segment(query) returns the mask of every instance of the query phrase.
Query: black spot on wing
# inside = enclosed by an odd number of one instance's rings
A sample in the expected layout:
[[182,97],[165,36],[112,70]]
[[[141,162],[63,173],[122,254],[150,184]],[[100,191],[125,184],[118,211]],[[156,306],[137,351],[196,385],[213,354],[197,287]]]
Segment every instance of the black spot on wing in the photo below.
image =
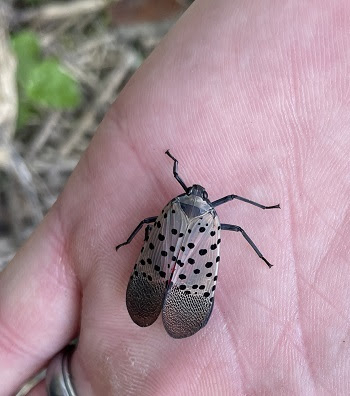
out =
[[[192,232],[186,233],[182,241],[181,247],[187,247],[184,249],[180,249],[177,260],[181,265],[176,266],[172,275],[173,286],[166,292],[166,296],[164,301],[162,314],[164,325],[169,335],[175,338],[183,338],[192,335],[205,326],[210,316],[213,307],[216,275],[218,268],[217,256],[219,255],[219,247],[217,243],[220,233],[218,229],[219,219],[208,212],[200,219],[193,219],[190,225]],[[215,229],[215,235],[210,235],[211,231]]]
[[178,256],[176,250],[180,250],[177,244],[178,236],[171,232],[172,229],[178,228],[177,233],[181,231],[182,223],[183,219],[173,212],[174,204],[169,203],[163,210],[163,214],[158,217],[153,227],[149,229],[148,238],[143,247],[140,255],[135,265],[127,287],[126,298],[126,303],[128,311],[133,321],[137,324],[142,327],[151,325],[157,318],[161,310],[171,273],[172,269],[176,264],[172,260],[172,256]]

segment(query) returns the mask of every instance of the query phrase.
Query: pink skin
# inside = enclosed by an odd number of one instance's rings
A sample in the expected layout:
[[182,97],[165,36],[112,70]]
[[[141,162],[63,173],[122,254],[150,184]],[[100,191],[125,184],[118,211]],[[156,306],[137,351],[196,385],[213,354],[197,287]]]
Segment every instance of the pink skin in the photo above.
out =
[[[350,339],[349,203],[349,181],[350,123],[349,90],[350,39],[349,30],[350,5],[348,1],[263,1],[201,0],[193,5],[135,75],[110,110],[59,199],[43,222],[0,277],[0,382],[4,396],[12,393],[80,331],[80,343],[73,359],[73,373],[80,395],[206,395],[305,394],[309,395],[350,394]],[[182,191],[171,175],[172,161],[163,154],[168,147],[180,161],[179,170],[186,184],[204,184],[212,200],[233,192],[267,205],[281,203],[282,210],[264,211],[241,202],[229,202],[217,210],[222,221],[240,225],[244,228],[274,267],[270,271],[239,234],[227,232],[222,235],[221,259],[215,307],[208,325],[191,338],[176,341],[167,335],[160,320],[148,328],[140,328],[131,321],[125,306],[125,293],[128,279],[142,243],[142,235],[116,253],[113,247],[124,240],[141,219],[158,214],[167,201]],[[45,395],[44,387],[41,383],[30,395]]]

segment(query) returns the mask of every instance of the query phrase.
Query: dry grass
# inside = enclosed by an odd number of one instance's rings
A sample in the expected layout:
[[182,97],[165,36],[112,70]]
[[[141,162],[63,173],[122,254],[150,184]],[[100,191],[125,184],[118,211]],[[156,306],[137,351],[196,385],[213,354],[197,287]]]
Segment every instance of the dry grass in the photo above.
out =
[[[151,22],[144,22],[139,12],[136,19],[140,22],[120,24],[117,7],[109,8],[111,0],[78,0],[63,4],[52,2],[45,2],[43,6],[20,8],[12,0],[2,0],[0,6],[0,271],[6,266],[24,240],[29,236],[54,202],[87,146],[107,109],[130,77],[168,30],[185,7],[182,0],[178,4],[177,13],[168,13],[168,18]],[[43,53],[58,58],[66,67],[79,83],[83,94],[83,99],[79,108],[74,111],[45,110],[41,112],[39,117],[23,128],[16,130],[18,99],[16,80],[16,60],[11,49],[9,38],[12,33],[22,29],[31,29],[39,35]],[[144,0],[143,8],[151,7],[155,0]],[[30,383],[17,395],[25,395],[30,388]],[[125,21],[134,19],[131,8]],[[151,15],[157,14],[153,8]],[[134,0],[123,0],[129,2]]]
[[[0,270],[6,265],[18,248],[34,229],[54,202],[89,142],[108,107],[115,99],[121,89],[173,23],[178,14],[162,21],[118,24],[111,21],[118,11],[108,12],[111,0],[86,0],[70,1],[68,6],[53,2],[37,8],[16,8],[11,1],[2,1],[0,8],[0,204]],[[73,112],[53,110],[40,112],[40,117],[16,132],[17,106],[16,61],[9,44],[10,34],[23,28],[34,30],[40,37],[41,48],[44,54],[54,56],[60,60],[80,84],[84,96],[79,108]]]

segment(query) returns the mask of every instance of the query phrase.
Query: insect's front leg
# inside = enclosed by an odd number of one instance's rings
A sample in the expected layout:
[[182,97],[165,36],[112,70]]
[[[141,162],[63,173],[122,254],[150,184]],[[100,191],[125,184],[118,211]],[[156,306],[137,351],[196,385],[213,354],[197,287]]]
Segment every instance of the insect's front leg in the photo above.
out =
[[216,207],[223,204],[235,199],[245,202],[258,207],[262,209],[269,209],[280,208],[280,204],[275,205],[271,206],[267,206],[260,204],[256,202],[240,196],[233,194],[226,196],[217,200],[213,202],[212,203],[213,207]]
[[147,219],[142,220],[131,234],[127,240],[127,241],[116,246],[116,250],[118,251],[118,249],[122,246],[129,244],[140,230],[144,224],[149,224],[155,222],[157,218],[157,216],[152,216],[154,217],[145,218]]
[[178,162],[176,158],[172,156],[168,149],[165,153],[167,155],[174,161],[173,168],[173,174],[175,178],[183,188],[185,191],[186,193],[188,190],[188,188],[184,182],[178,174]]
[[236,225],[225,224],[221,224],[221,228],[222,230],[226,230],[240,232],[254,250],[259,257],[267,264],[270,269],[273,265],[268,262],[264,257],[257,247],[254,243],[242,228]]

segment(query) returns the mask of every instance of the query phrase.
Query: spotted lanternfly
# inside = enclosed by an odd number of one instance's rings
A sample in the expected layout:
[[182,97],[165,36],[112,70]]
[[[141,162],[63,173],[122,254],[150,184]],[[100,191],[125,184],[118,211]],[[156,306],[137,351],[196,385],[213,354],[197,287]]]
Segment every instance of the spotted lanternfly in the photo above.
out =
[[173,168],[173,175],[186,192],[169,201],[158,217],[149,217],[140,222],[127,241],[117,246],[116,249],[131,242],[143,225],[147,224],[145,231],[145,241],[129,281],[126,294],[126,303],[128,311],[132,319],[138,326],[145,327],[155,322],[161,311],[165,329],[172,338],[183,338],[193,335],[207,324],[213,308],[218,269],[220,259],[219,250],[221,241],[220,232],[225,230],[240,232],[261,259],[270,267],[273,267],[264,257],[245,231],[239,226],[227,224],[221,224],[214,208],[231,200],[237,199],[264,209],[280,208],[280,205],[266,206],[236,195],[229,195],[212,202],[208,198],[206,190],[200,185],[194,185],[188,188],[178,174],[178,161],[166,150],[167,155],[174,161]]

